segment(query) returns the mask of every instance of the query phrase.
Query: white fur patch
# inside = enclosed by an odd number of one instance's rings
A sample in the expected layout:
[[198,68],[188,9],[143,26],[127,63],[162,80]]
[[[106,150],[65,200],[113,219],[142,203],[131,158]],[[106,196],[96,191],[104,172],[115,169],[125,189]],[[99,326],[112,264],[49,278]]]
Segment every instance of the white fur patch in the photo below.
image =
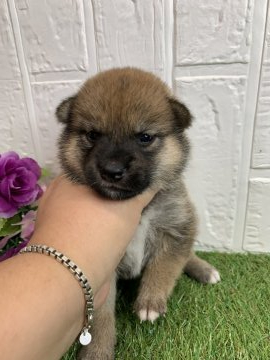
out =
[[132,240],[128,246],[126,252],[124,262],[127,262],[132,268],[132,276],[135,277],[139,275],[143,266],[143,262],[145,255],[145,246],[146,238],[148,234],[149,227],[149,223],[151,219],[155,214],[153,211],[149,211],[142,215],[141,221]]
[[212,269],[209,279],[208,283],[213,284],[214,284],[220,281],[221,280],[220,275],[218,271],[214,269]]
[[151,310],[143,309],[139,311],[138,315],[141,322],[149,320],[150,321],[153,323],[160,315],[159,313],[153,310]]
[[139,311],[138,315],[139,317],[141,322],[144,321],[148,320],[147,319],[147,310],[145,309],[143,309]]
[[132,240],[128,246],[126,250],[126,260],[127,258],[129,264],[131,264],[132,268],[132,275],[135,277],[139,275],[140,274],[143,263],[144,255],[145,251],[145,241],[147,230],[146,226],[140,225],[139,226]]
[[152,323],[161,315],[157,312],[152,310],[149,310],[148,313],[148,321],[149,319]]

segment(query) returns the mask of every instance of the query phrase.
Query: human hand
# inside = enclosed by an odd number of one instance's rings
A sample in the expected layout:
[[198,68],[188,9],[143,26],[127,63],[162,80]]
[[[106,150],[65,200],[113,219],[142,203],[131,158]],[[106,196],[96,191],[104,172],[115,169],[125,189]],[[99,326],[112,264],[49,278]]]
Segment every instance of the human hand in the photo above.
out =
[[155,192],[148,192],[131,199],[120,201],[114,201],[102,198],[88,187],[72,183],[63,176],[55,179],[48,188],[39,203],[38,213],[36,223],[35,232],[29,244],[38,243],[54,247],[72,259],[86,274],[96,295],[96,306],[100,305],[104,300],[108,291],[108,285],[111,276],[121,259],[129,242],[133,235],[139,222],[142,210],[153,198]]

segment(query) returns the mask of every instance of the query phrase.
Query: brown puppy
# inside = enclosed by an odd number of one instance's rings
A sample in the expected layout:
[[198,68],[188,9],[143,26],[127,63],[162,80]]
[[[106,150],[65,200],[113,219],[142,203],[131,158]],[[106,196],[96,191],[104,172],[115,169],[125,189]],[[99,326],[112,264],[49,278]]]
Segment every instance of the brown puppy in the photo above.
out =
[[[137,299],[134,308],[141,321],[148,320],[153,321],[160,315],[165,313],[167,300],[178,278],[183,271],[203,283],[215,283],[220,280],[219,273],[212,266],[195,256],[192,249],[197,232],[196,216],[182,179],[182,174],[189,156],[189,144],[184,130],[191,125],[192,118],[187,108],[173,97],[165,84],[152,74],[133,68],[111,70],[101,73],[87,81],[76,95],[63,101],[59,106],[56,113],[59,121],[65,124],[60,140],[60,157],[63,170],[72,180],[90,186],[103,196],[113,199],[124,199],[132,197],[149,188],[159,189],[158,193],[143,213],[140,225],[117,270],[117,277],[133,278],[143,274]],[[79,359],[113,359],[115,339],[114,318],[115,278],[111,286],[111,293],[105,305],[95,313],[92,333],[93,337],[92,343],[81,351]]]

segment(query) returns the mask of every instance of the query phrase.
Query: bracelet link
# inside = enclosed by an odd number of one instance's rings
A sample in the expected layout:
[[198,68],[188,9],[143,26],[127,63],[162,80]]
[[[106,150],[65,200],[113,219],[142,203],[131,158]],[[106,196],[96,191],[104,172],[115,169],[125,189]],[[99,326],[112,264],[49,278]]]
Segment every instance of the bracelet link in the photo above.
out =
[[82,345],[88,345],[91,341],[92,337],[89,331],[91,327],[91,323],[93,319],[94,305],[93,291],[89,283],[87,278],[81,269],[65,255],[53,248],[45,245],[29,245],[20,250],[19,254],[28,253],[37,253],[46,255],[56,259],[56,261],[64,265],[73,275],[76,278],[80,285],[84,294],[85,300],[85,323],[80,335],[79,340]]

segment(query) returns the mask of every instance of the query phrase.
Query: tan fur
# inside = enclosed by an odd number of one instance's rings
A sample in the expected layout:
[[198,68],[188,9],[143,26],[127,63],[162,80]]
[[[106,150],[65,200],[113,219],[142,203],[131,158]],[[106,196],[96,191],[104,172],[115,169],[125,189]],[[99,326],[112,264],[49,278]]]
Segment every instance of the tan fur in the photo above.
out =
[[[187,108],[172,96],[171,92],[163,82],[152,74],[137,69],[128,68],[110,70],[99,74],[87,81],[76,95],[64,101],[57,109],[57,115],[60,122],[66,124],[59,143],[59,154],[64,172],[74,181],[91,186],[102,195],[114,199],[123,199],[134,196],[150,187],[158,190],[156,196],[143,212],[140,224],[117,269],[117,277],[132,278],[142,274],[138,297],[134,307],[140,319],[153,321],[160,315],[166,313],[167,301],[180,274],[185,271],[191,276],[204,283],[214,283],[219,281],[219,274],[213,267],[193,254],[192,249],[197,233],[197,220],[195,212],[182,179],[182,174],[189,156],[189,143],[184,131],[191,123],[192,118]],[[111,294],[103,307],[96,312],[93,327],[93,342],[80,353],[79,360],[113,359],[115,338],[114,321],[115,281],[113,281]],[[146,145],[138,140],[142,133],[154,138]],[[92,138],[93,130],[97,137]]]
[[164,246],[157,253],[155,257],[148,262],[145,268],[142,279],[140,284],[139,293],[134,306],[135,311],[138,313],[143,309],[155,311],[160,314],[165,314],[167,307],[167,300],[173,289],[175,284],[188,260],[189,256],[189,250],[185,253],[175,253],[170,245],[170,241],[167,234],[167,238],[163,238]]
[[158,176],[159,181],[156,183],[156,187],[160,189],[166,188],[166,181],[163,180],[168,177],[168,173],[173,174],[176,167],[179,163],[183,157],[183,151],[177,142],[175,138],[168,136],[164,142],[162,153],[158,154],[157,159],[157,166],[156,171],[159,175]]
[[73,170],[75,175],[77,176],[81,176],[79,177],[84,178],[84,175],[82,170],[78,162],[78,157],[82,156],[81,155],[80,152],[80,142],[81,140],[77,137],[76,136],[71,138],[68,142],[63,144],[63,150],[61,151],[64,151],[66,155],[66,158],[68,158],[69,165]]
[[[122,70],[113,70],[100,74],[88,80],[79,92],[77,101],[73,110],[75,115],[78,117],[80,127],[91,128],[91,124],[97,126],[97,130],[112,132],[117,138],[122,134],[128,134],[135,129],[138,132],[148,130],[153,126],[155,131],[158,126],[161,131],[166,131],[170,128],[169,124],[163,121],[164,117],[168,117],[170,111],[166,96],[170,96],[169,90],[160,80],[149,73],[142,72],[139,74],[131,69]],[[132,83],[124,81],[125,77],[132,79]],[[106,93],[104,93],[104,82],[106,82]]]

